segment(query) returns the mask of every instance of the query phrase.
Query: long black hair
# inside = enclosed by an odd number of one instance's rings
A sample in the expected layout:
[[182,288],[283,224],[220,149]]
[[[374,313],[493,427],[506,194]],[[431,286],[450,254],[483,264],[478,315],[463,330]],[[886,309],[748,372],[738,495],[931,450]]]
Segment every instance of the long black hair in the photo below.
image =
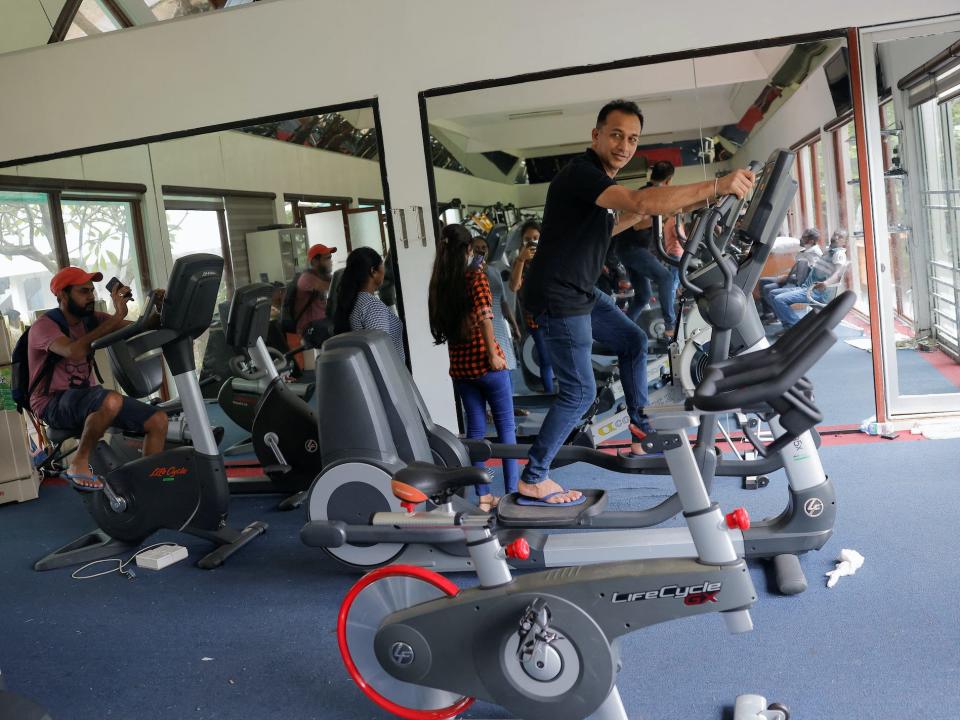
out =
[[429,286],[428,307],[431,333],[437,345],[448,341],[455,344],[462,342],[466,339],[467,320],[471,307],[467,284],[467,252],[471,247],[473,238],[462,224],[449,224],[442,229]]
[[357,296],[374,272],[383,265],[383,258],[373,249],[369,247],[361,247],[352,251],[347,258],[338,289],[336,308],[334,313],[333,332],[337,334],[350,331],[350,315],[355,305]]

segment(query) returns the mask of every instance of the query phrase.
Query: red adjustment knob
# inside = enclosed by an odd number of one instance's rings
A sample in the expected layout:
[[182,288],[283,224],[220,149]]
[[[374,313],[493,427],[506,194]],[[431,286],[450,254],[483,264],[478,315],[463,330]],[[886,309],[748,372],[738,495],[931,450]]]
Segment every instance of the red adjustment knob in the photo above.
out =
[[738,508],[724,516],[729,528],[733,529],[748,530],[750,527],[750,518],[748,512],[743,508]]
[[415,513],[416,503],[404,501],[401,501],[401,506],[409,513]]
[[507,545],[505,549],[505,553],[508,558],[514,558],[522,560],[527,560],[530,556],[530,546],[528,542],[525,538],[518,538]]

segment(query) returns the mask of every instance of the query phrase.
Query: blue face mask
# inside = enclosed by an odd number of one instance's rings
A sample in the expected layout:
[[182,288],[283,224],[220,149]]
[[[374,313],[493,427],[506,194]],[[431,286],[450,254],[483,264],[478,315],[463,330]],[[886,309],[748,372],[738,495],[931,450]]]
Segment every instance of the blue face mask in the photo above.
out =
[[484,261],[484,256],[475,253],[472,259],[468,266],[472,270],[477,270],[481,268]]

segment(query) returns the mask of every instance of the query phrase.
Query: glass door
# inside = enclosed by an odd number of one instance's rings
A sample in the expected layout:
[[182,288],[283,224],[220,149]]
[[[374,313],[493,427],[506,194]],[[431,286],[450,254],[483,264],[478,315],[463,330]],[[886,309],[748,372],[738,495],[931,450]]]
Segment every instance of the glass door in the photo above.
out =
[[887,414],[892,420],[960,412],[960,348],[958,344],[960,296],[960,125],[960,17],[907,23],[860,30],[860,50],[872,234],[866,238],[876,253],[876,277],[868,277],[867,282],[877,282],[880,314],[880,344],[883,371],[881,381]]

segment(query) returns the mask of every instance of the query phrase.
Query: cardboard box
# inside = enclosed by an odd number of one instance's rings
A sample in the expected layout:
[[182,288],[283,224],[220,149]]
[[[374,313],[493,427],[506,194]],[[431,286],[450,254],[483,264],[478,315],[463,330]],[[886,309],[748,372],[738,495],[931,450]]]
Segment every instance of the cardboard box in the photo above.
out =
[[22,416],[14,411],[2,411],[0,415],[0,455],[4,460],[0,465],[0,504],[8,502],[20,502],[38,498],[39,477],[32,467],[26,436],[26,429]]

